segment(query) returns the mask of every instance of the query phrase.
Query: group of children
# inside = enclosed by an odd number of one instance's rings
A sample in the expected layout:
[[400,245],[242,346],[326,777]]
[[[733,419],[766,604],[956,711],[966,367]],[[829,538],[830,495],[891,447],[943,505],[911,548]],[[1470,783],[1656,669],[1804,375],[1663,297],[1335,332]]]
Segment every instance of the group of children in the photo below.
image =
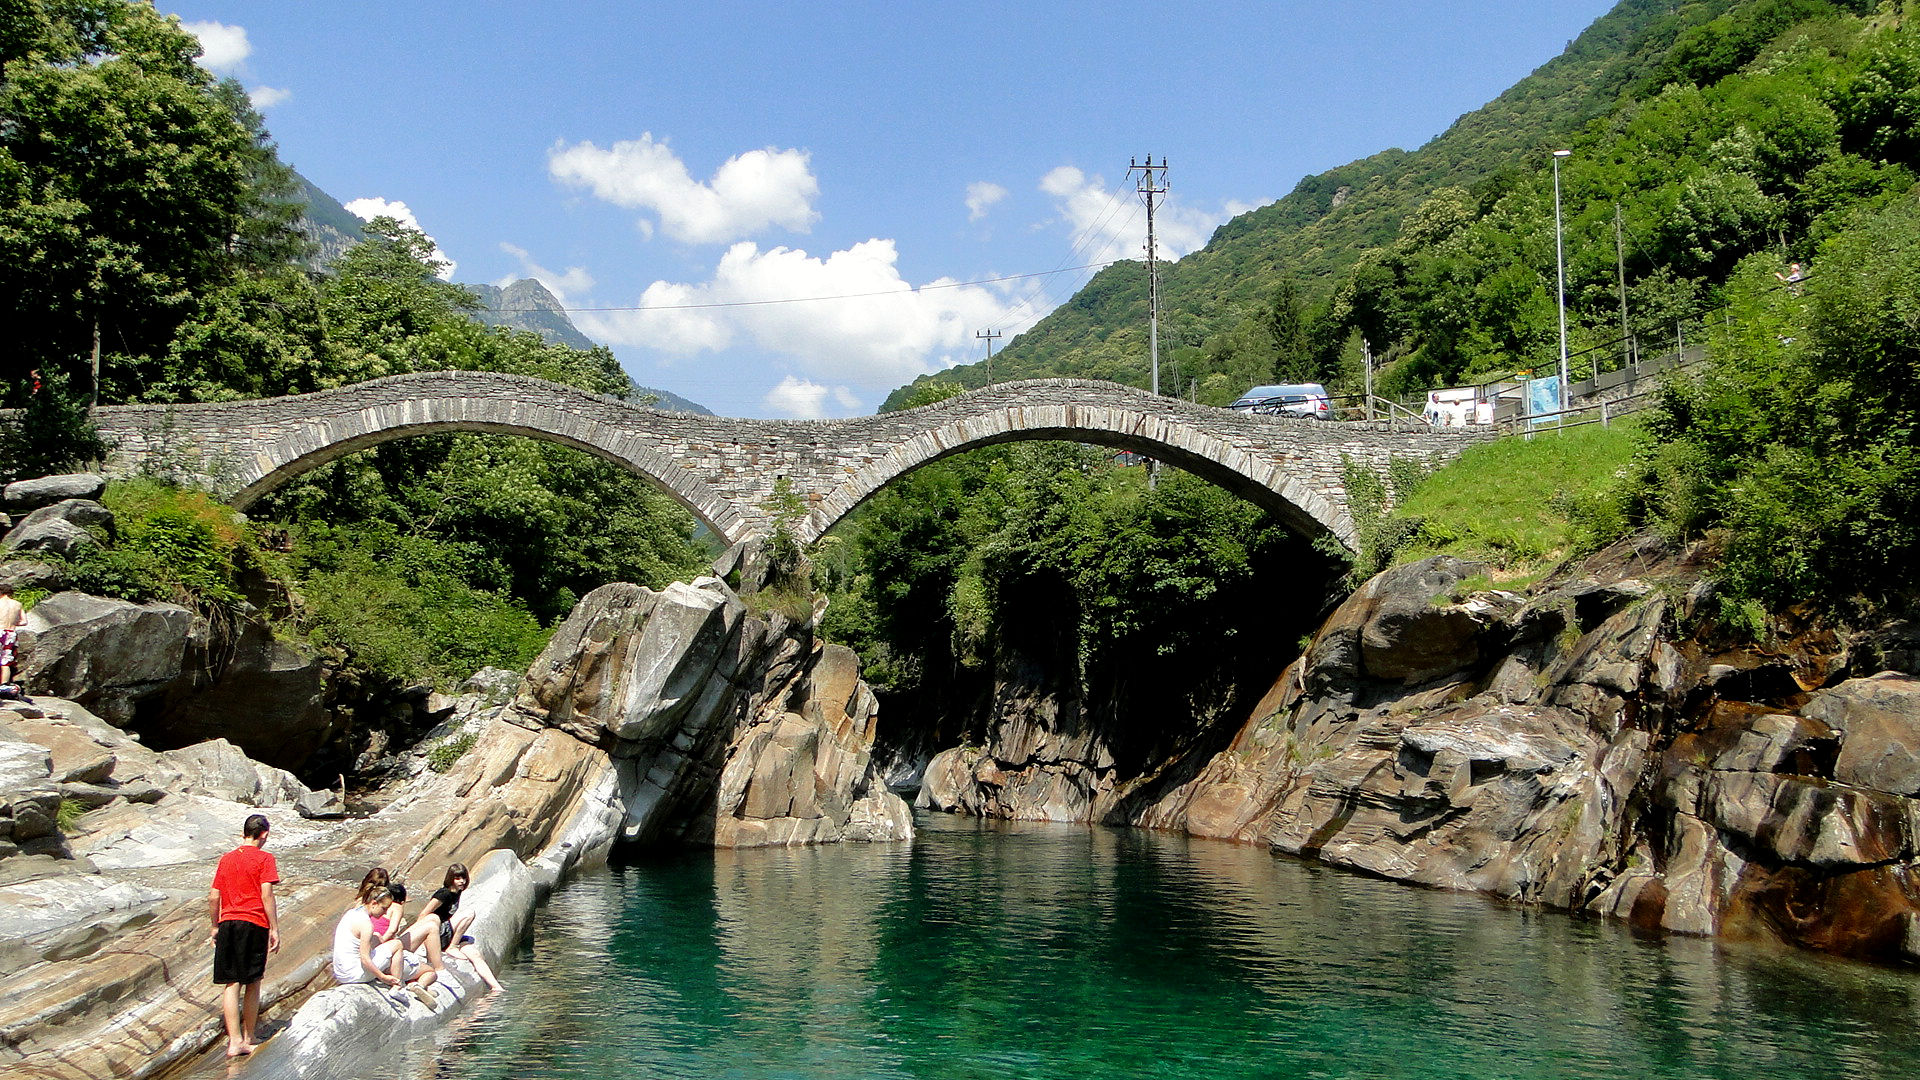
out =
[[473,912],[459,913],[460,900],[469,883],[469,871],[457,862],[448,867],[442,885],[425,903],[412,925],[403,927],[406,889],[379,866],[368,871],[358,888],[357,903],[340,917],[333,936],[331,972],[340,984],[374,983],[411,993],[433,1008],[435,1001],[429,989],[444,971],[443,958],[449,954],[467,960],[491,991],[503,989],[472,936],[466,933],[473,921]]
[[[378,866],[363,877],[354,905],[341,916],[334,933],[330,971],[340,984],[385,984],[397,994],[411,993],[431,1007],[437,1005],[429,989],[444,972],[444,957],[452,954],[468,962],[491,991],[504,989],[470,933],[474,912],[458,910],[471,877],[464,864],[450,864],[441,887],[431,895],[410,927],[404,921],[405,889]],[[274,886],[280,881],[274,857],[265,851],[271,833],[268,817],[257,812],[244,819],[241,845],[220,859],[208,897],[212,929],[206,942],[214,950],[213,981],[222,986],[222,1008],[229,1058],[254,1053],[261,984],[269,954],[279,950],[278,917]]]

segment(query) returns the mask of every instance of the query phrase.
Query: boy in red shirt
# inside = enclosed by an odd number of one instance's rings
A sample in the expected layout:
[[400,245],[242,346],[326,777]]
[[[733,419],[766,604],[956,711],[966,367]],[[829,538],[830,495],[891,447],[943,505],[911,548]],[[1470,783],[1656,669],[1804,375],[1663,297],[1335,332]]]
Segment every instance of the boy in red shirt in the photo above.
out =
[[264,852],[270,827],[265,815],[252,814],[243,822],[243,844],[220,858],[208,897],[210,914],[216,926],[208,941],[214,948],[213,981],[223,985],[223,1013],[228,1041],[227,1057],[252,1054],[259,1007],[259,993],[268,954],[280,948],[273,885],[279,881],[274,857]]

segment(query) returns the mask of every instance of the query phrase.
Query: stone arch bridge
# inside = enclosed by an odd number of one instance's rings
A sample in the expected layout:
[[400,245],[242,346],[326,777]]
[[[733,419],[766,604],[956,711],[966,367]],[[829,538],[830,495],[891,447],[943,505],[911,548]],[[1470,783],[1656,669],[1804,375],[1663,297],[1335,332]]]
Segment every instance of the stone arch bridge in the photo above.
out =
[[1488,435],[1382,421],[1330,423],[1301,418],[1254,415],[1186,403],[1113,383],[1058,379],[999,384],[916,409],[844,420],[774,421],[714,417],[658,410],[528,377],[486,372],[447,371],[400,375],[313,394],[212,404],[107,406],[95,412],[102,434],[114,442],[110,471],[156,470],[199,477],[241,509],[288,480],[317,466],[389,440],[446,431],[506,433],[555,441],[619,463],[653,481],[730,542],[772,527],[768,504],[781,477],[804,499],[809,514],[795,531],[810,543],[888,482],[922,465],[968,449],[1019,440],[1066,440],[1137,452],[1204,477],[1273,511],[1306,536],[1329,534],[1351,548],[1356,539],[1343,478],[1343,457],[1382,471],[1392,457],[1446,460]]

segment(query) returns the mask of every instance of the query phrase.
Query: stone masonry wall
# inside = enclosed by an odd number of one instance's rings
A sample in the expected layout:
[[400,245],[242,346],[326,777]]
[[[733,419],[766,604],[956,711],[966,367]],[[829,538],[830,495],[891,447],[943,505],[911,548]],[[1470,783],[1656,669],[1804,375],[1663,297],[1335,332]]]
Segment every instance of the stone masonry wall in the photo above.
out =
[[1112,383],[1062,379],[1000,384],[917,409],[844,420],[794,421],[737,419],[661,411],[523,376],[476,372],[432,372],[398,376],[314,394],[231,403],[102,407],[96,414],[103,433],[115,443],[112,469],[147,469],[197,477],[244,506],[294,475],[393,438],[450,430],[511,433],[549,439],[620,462],[660,484],[720,534],[735,540],[770,527],[765,507],[779,478],[787,477],[810,511],[798,531],[809,542],[886,483],[920,465],[966,449],[1016,440],[1063,439],[1136,451],[1196,473],[1281,514],[1304,533],[1329,532],[1349,545],[1354,537],[1341,470],[1344,456],[1381,470],[1393,456],[1448,460],[1490,432],[1436,430],[1384,421],[1332,423],[1199,406]]

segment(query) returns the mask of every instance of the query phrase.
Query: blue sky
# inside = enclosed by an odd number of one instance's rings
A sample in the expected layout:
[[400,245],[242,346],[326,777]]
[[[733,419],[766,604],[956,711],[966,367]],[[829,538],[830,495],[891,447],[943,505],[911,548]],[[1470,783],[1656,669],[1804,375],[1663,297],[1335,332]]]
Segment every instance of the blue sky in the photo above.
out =
[[1392,146],[1415,148],[1549,59],[1612,4],[1606,0],[1350,0],[1344,3],[730,3],[262,3],[252,0],[163,3],[203,37],[206,65],[252,89],[285,160],[357,211],[403,206],[439,244],[458,281],[495,283],[534,275],[561,296],[588,335],[611,346],[633,377],[730,415],[815,417],[863,414],[916,374],[980,358],[982,328],[1012,337],[1066,298],[1094,271],[1072,268],[1140,254],[1145,218],[1126,176],[1129,159],[1151,154],[1170,163],[1160,234],[1173,255],[1193,250],[1226,218],[1284,195],[1303,177]]

